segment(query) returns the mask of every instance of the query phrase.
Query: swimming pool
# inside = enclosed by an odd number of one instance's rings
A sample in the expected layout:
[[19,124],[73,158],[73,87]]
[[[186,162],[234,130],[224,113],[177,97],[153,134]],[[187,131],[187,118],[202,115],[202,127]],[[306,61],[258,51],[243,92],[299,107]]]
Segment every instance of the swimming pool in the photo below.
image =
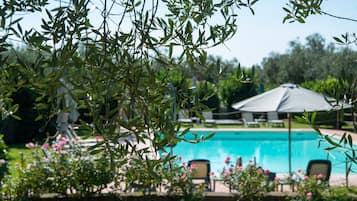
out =
[[[196,144],[192,144],[185,142],[180,143],[175,146],[173,150],[174,154],[181,156],[183,160],[187,161],[193,159],[209,159],[211,162],[211,171],[218,173],[221,172],[224,165],[224,161],[227,156],[231,157],[233,164],[238,156],[242,157],[244,166],[248,164],[249,160],[254,161],[265,169],[279,173],[288,173],[288,131],[261,131],[233,130],[227,131],[215,130],[215,136],[207,141]],[[321,144],[321,148],[317,148],[321,137],[316,132],[312,131],[292,131],[291,140],[292,138],[292,171],[296,171],[299,169],[305,170],[309,160],[314,159],[325,159],[328,157],[332,164],[332,173],[337,174],[344,174],[345,170],[344,155],[336,150],[328,154],[323,148],[329,145],[325,142]],[[192,131],[186,135],[187,139],[193,138],[192,133],[197,133],[198,136],[206,135],[214,131]],[[356,169],[356,165],[352,168]]]

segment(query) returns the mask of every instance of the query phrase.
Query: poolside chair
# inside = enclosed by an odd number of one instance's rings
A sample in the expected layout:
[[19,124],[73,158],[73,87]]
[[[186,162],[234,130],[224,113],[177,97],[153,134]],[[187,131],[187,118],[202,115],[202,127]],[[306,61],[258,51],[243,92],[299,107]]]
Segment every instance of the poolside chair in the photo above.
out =
[[213,115],[212,112],[204,111],[203,110],[202,115],[204,118],[203,122],[205,126],[206,125],[211,125],[215,126],[216,125],[216,121],[213,119]]
[[206,190],[211,191],[210,171],[210,161],[205,159],[196,159],[188,162],[188,167],[192,169],[192,179],[195,185],[198,185],[203,183],[205,186]]
[[178,122],[187,124],[191,124],[193,123],[191,118],[189,118],[189,112],[186,110],[180,110],[178,114],[178,120],[177,120]]
[[268,112],[267,114],[269,126],[272,127],[285,127],[284,122],[284,121],[279,119],[278,114],[277,112]]
[[331,161],[327,160],[310,160],[308,164],[306,172],[306,176],[310,176],[308,177],[315,175],[322,174],[323,176],[322,180],[328,182],[330,177],[331,171]]
[[243,112],[242,115],[242,120],[245,126],[248,127],[260,127],[259,123],[254,121],[253,120],[253,113],[247,112]]
[[216,122],[216,124],[223,125],[242,125],[243,123],[242,121],[234,119],[219,119],[215,120]]

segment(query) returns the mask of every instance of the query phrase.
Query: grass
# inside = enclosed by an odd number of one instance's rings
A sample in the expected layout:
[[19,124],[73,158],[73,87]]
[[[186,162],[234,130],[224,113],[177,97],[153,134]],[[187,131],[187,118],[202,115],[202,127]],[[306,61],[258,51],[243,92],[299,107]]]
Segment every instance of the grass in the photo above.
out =
[[25,147],[25,144],[15,144],[9,146],[8,158],[9,160],[9,173],[12,175],[16,175],[15,167],[16,165],[20,165],[24,159],[29,158],[31,158],[32,152],[31,150]]
[[335,186],[331,187],[331,190],[335,193],[339,195],[349,195],[347,194],[357,195],[357,186],[348,186],[350,187],[342,186]]

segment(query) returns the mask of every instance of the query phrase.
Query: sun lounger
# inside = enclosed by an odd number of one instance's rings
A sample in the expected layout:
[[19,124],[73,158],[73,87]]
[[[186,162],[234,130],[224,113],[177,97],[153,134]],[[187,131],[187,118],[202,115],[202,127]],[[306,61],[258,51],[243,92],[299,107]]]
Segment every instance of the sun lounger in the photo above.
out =
[[[304,180],[304,176],[312,177],[313,176],[321,177],[319,179],[324,182],[329,182],[329,179],[331,174],[331,170],[332,166],[331,165],[331,161],[327,160],[323,160],[319,159],[320,160],[310,160],[308,163],[305,175],[301,174],[297,173],[293,173],[292,178],[292,180],[288,180],[292,190],[293,192],[294,190],[295,185],[299,185],[300,182]],[[281,189],[282,192],[282,188],[283,184],[288,184],[283,182],[285,181],[280,181]]]
[[178,114],[179,116],[178,115],[178,119],[177,121],[181,123],[190,124],[192,124],[193,123],[191,118],[189,118],[188,113],[189,115],[188,111],[184,110],[180,110]]
[[268,112],[267,114],[269,126],[272,127],[285,127],[284,122],[284,121],[279,119],[278,114],[277,112]]
[[209,160],[201,159],[196,159],[188,162],[188,167],[191,168],[192,172],[192,177],[191,177],[194,183],[198,185],[202,183],[204,184],[206,189],[211,192],[210,170],[210,162]]
[[320,175],[323,177],[321,179],[324,181],[328,182],[330,177],[331,171],[331,162],[328,160],[310,160],[307,167],[306,174],[308,177]]
[[214,125],[216,124],[216,120],[213,119],[213,117],[212,112],[209,112],[205,111],[203,112],[202,113],[203,118],[204,116],[203,124],[206,125]]
[[269,122],[269,126],[272,127],[285,127],[284,121],[282,120],[270,120]]
[[233,119],[219,119],[215,120],[216,122],[216,124],[223,125],[242,125],[243,123],[242,121]]
[[242,114],[242,118],[243,122],[246,127],[260,127],[259,123],[254,121],[253,120],[253,114],[249,112],[243,112]]

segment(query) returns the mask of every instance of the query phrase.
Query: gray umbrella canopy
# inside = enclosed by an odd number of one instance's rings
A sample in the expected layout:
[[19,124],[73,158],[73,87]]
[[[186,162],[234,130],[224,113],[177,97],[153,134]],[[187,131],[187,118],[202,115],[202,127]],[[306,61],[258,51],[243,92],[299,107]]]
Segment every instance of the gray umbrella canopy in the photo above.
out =
[[266,92],[239,102],[232,105],[233,108],[240,111],[255,112],[269,112],[292,113],[298,113],[306,111],[308,112],[319,111],[329,111],[335,107],[326,100],[331,99],[326,97],[321,94],[317,93],[294,84],[284,84],[276,88]]
[[291,117],[290,113],[295,113],[319,111],[328,111],[334,109],[348,108],[352,106],[345,104],[341,104],[337,107],[333,105],[336,105],[336,101],[323,95],[301,87],[297,85],[288,83],[290,84],[284,84],[276,88],[255,96],[239,102],[232,105],[233,108],[240,111],[251,112],[271,112],[288,113],[289,120],[288,137],[289,148],[288,152],[289,158],[289,172],[291,175]]

